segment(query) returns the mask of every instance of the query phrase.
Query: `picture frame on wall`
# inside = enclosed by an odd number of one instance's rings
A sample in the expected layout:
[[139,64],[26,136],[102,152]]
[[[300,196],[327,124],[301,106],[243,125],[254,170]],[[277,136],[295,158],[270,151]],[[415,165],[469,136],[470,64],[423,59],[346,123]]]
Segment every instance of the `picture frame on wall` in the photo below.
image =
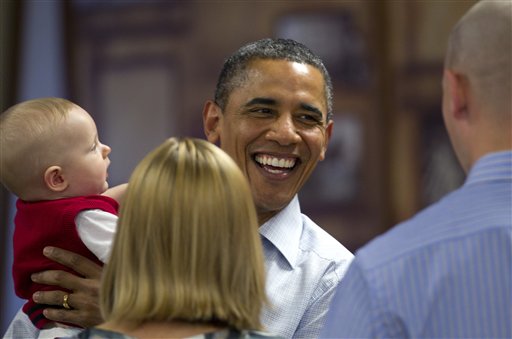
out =
[[358,88],[365,88],[369,86],[370,80],[370,72],[368,62],[368,50],[365,39],[353,14],[350,10],[344,10],[339,8],[334,11],[309,11],[288,13],[280,17],[275,24],[275,37],[292,39],[304,44],[322,59],[330,74],[333,81],[346,86]]

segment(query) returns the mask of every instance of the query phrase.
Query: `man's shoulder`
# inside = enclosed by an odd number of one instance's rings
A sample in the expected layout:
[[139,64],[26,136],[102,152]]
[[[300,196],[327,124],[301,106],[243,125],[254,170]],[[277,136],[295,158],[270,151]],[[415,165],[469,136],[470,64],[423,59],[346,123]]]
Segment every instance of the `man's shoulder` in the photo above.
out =
[[442,201],[430,206],[419,212],[410,218],[394,226],[387,231],[377,236],[362,247],[356,253],[358,264],[363,265],[365,269],[382,268],[406,257],[409,257],[428,247],[434,240],[432,236],[435,229],[442,230],[441,222],[445,224],[448,220],[445,216],[446,204]]
[[300,246],[301,251],[307,251],[313,253],[323,259],[326,260],[335,262],[339,264],[347,265],[353,258],[353,254],[335,238],[314,222],[306,215],[302,214],[303,230],[301,237]]
[[504,229],[510,228],[510,204],[504,203],[496,198],[496,194],[491,194],[472,191],[473,187],[467,187],[463,186],[447,195],[437,202],[424,209],[409,219],[398,224],[386,232],[376,237],[358,251],[357,255],[360,263],[364,262],[366,269],[382,267],[396,263],[407,258],[411,258],[432,252],[433,247],[438,249],[442,246],[458,246],[460,241],[478,241],[478,236],[491,232],[500,232]]

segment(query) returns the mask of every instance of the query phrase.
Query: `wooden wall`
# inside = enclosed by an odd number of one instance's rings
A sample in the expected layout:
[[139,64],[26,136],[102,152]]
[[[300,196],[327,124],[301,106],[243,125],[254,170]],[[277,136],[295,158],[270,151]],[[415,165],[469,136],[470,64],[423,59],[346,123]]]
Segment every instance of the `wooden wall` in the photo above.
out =
[[119,3],[97,2],[70,3],[68,13],[73,97],[97,119],[102,139],[112,147],[112,179],[120,182],[126,180],[133,167],[146,152],[170,135],[188,135],[203,137],[201,115],[204,100],[212,98],[216,80],[224,59],[244,43],[266,37],[292,37],[307,44],[324,59],[332,75],[335,89],[335,122],[334,135],[325,161],[320,164],[300,195],[304,212],[351,249],[355,250],[375,236],[429,204],[462,182],[462,174],[453,157],[443,125],[440,111],[442,62],[448,33],[455,22],[475,1],[184,1]]

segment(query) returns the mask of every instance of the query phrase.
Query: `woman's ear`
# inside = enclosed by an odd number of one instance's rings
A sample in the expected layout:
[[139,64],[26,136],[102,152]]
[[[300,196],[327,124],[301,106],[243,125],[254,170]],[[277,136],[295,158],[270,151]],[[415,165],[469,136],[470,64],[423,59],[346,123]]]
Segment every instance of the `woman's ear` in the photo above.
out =
[[64,177],[62,173],[62,168],[59,166],[51,166],[46,169],[44,176],[44,181],[47,188],[54,192],[61,192],[65,190],[68,186],[68,184]]
[[204,131],[205,135],[209,142],[216,144],[220,140],[219,125],[220,120],[222,117],[222,112],[219,106],[215,102],[208,100],[205,104],[203,110],[203,123]]

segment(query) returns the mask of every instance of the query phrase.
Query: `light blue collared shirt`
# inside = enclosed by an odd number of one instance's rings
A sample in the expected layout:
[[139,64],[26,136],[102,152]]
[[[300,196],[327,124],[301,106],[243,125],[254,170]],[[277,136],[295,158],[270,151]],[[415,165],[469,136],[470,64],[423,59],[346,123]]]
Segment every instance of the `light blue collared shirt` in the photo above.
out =
[[409,220],[399,225],[362,248],[357,254],[344,279],[339,286],[329,312],[326,325],[321,336],[325,338],[401,338],[405,337],[422,338],[512,338],[512,150],[487,155],[479,160],[471,170],[463,186]]
[[273,307],[265,309],[262,316],[262,321],[266,331],[290,338],[318,338],[325,319],[330,302],[337,286],[353,258],[353,254],[344,247],[336,240],[306,216],[301,213],[297,195],[286,208],[260,227],[264,252],[266,258],[267,278],[267,293]]

